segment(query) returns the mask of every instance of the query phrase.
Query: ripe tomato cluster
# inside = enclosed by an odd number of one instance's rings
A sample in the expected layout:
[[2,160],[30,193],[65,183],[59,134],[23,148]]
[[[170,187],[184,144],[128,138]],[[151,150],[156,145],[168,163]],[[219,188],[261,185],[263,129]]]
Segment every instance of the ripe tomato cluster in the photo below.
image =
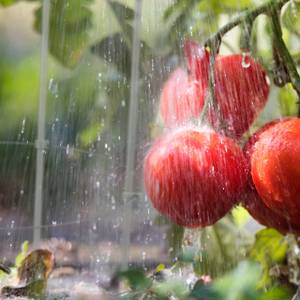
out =
[[[300,232],[300,118],[289,118],[273,121],[262,128],[251,137],[242,150],[238,144],[240,137],[247,131],[267,102],[269,93],[269,86],[266,73],[261,65],[251,57],[239,54],[216,56],[214,67],[215,86],[214,90],[218,113],[209,107],[207,118],[211,126],[194,125],[193,120],[198,118],[204,107],[209,88],[210,53],[194,41],[187,41],[184,49],[187,60],[187,69],[178,67],[164,84],[160,100],[160,114],[167,129],[165,134],[155,142],[145,157],[144,166],[144,180],[146,192],[154,207],[177,224],[188,227],[204,227],[213,224],[229,212],[232,207],[241,201],[248,211],[256,220],[264,225],[275,228],[282,232]],[[226,128],[219,128],[220,120],[226,124]]]

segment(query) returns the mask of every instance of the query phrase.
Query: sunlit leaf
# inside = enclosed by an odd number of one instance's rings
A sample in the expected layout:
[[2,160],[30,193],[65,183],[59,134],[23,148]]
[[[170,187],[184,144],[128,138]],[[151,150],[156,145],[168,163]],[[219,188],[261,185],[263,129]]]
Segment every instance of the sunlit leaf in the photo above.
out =
[[21,248],[21,252],[16,256],[15,261],[15,265],[18,269],[19,268],[26,257],[28,253],[29,243],[28,241],[24,241],[22,244]]
[[291,299],[292,296],[290,291],[285,288],[281,288],[277,287],[276,288],[272,288],[261,295],[258,300],[275,300],[273,299],[280,300],[284,300]]
[[250,216],[246,209],[240,206],[236,206],[232,211],[232,214],[235,224],[239,226],[240,227],[242,227],[249,221],[250,217]]
[[287,85],[280,89],[279,92],[279,96],[280,110],[282,115],[287,116],[295,116],[297,113],[297,107],[298,109],[297,101],[297,97],[296,93],[291,84],[287,84]]
[[46,281],[49,275],[53,268],[54,264],[54,256],[50,251],[42,249],[38,249],[33,251],[28,255],[23,260],[18,268],[18,277],[21,282],[29,283],[37,280],[42,279]]
[[208,1],[206,0],[201,2],[199,5],[199,9],[202,13],[203,12],[205,11],[210,13],[211,14],[217,15],[225,12],[232,11],[239,11],[247,8],[252,4],[252,0],[243,0],[239,1],[233,0],[228,0],[220,2],[219,0],[212,0]]
[[16,3],[16,0],[0,0],[0,5],[6,7],[4,6],[9,6]]
[[160,272],[164,270],[166,268],[164,264],[160,264],[156,267],[155,272]]
[[93,124],[84,130],[80,133],[80,141],[83,146],[87,146],[95,141],[101,134],[103,128],[104,127],[100,125],[102,124],[97,123]]
[[300,3],[298,3],[295,1],[291,1],[285,5],[282,11],[282,22],[286,28],[290,30],[290,31],[300,35]]
[[269,272],[270,268],[277,264],[281,263],[285,259],[288,247],[288,244],[284,236],[282,235],[274,229],[267,228],[260,231],[256,233],[256,239],[254,244],[250,252],[250,258],[260,263],[263,269],[262,277],[258,285],[261,287],[266,286],[272,282],[272,278],[270,277]]

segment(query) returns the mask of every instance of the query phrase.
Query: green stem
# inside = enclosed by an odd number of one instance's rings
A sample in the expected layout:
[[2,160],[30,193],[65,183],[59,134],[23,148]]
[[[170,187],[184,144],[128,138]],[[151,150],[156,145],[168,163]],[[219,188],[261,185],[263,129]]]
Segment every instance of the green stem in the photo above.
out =
[[205,45],[210,47],[216,43],[216,41],[220,41],[225,34],[235,27],[246,21],[248,22],[252,22],[261,14],[266,14],[270,9],[270,8],[274,7],[277,9],[281,9],[283,5],[284,5],[290,1],[291,0],[280,0],[276,1],[270,0],[270,1],[256,8],[247,10],[243,13],[222,27],[220,28],[221,29],[206,41]]
[[[298,73],[296,65],[283,39],[282,34],[281,26],[278,14],[278,10],[273,6],[270,11],[270,14],[272,23],[273,37],[275,44],[276,49],[281,60],[281,63],[286,67],[289,77],[291,83],[297,94],[299,99],[300,99],[300,77]],[[298,117],[300,117],[300,106],[298,109]]]
[[213,225],[212,227],[216,240],[217,243],[220,250],[221,254],[222,255],[225,262],[229,262],[230,260],[229,256],[227,252],[226,245],[225,247],[222,241],[222,239],[219,233],[217,228],[215,227],[218,225]]
[[200,120],[201,124],[205,120],[207,115],[210,108],[213,108],[215,111],[216,105],[215,93],[214,91],[215,81],[214,70],[215,60],[216,52],[215,54],[214,49],[213,47],[210,54],[209,71],[209,87],[208,94],[206,97],[203,109],[200,116]]
[[[211,53],[210,56],[209,82],[209,93],[205,100],[204,106],[200,116],[200,123],[206,118],[209,108],[212,107],[217,114],[218,119],[221,127],[225,125],[221,117],[215,97],[214,89],[215,83],[214,65],[215,61],[215,57],[219,51],[220,46],[223,36],[229,31],[238,25],[243,24],[247,27],[252,26],[255,19],[261,14],[266,14],[272,9],[280,10],[284,4],[288,3],[291,0],[270,0],[270,1],[254,9],[250,9],[243,13],[227,24],[219,29],[220,30],[216,33],[205,42],[205,46],[210,48]],[[297,84],[296,80],[293,84]],[[300,109],[299,112],[300,115]]]

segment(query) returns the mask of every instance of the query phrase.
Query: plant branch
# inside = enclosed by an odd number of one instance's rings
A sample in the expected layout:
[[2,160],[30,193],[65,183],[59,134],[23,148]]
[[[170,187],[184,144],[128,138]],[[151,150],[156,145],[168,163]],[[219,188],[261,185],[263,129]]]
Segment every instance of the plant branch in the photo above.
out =
[[[279,18],[278,14],[278,10],[276,7],[272,7],[270,11],[270,15],[271,17],[273,34],[274,44],[275,47],[280,60],[280,61],[287,71],[289,76],[289,80],[291,83],[298,96],[299,101],[300,99],[300,77],[298,73],[296,65],[284,41],[282,36],[282,32]],[[298,112],[298,117],[300,117],[300,106]]]
[[291,0],[282,0],[274,1],[272,0],[254,9],[250,9],[246,11],[222,27],[220,28],[221,29],[206,41],[205,45],[210,47],[216,43],[216,41],[220,41],[225,34],[235,27],[245,22],[252,22],[261,14],[266,14],[270,9],[270,8],[274,7],[277,9],[281,9],[283,5],[284,5],[290,1]]
[[216,102],[214,89],[215,83],[214,68],[215,62],[215,58],[216,54],[213,47],[211,50],[210,54],[209,65],[209,86],[208,93],[205,98],[204,106],[201,113],[200,117],[200,121],[201,123],[204,122],[210,108],[216,109]]
[[[210,108],[213,108],[214,112],[216,112],[221,128],[224,124],[224,123],[221,117],[217,102],[216,102],[214,89],[215,85],[215,77],[214,70],[215,58],[219,51],[219,50],[223,36],[229,31],[238,25],[243,24],[249,36],[251,34],[251,30],[254,20],[261,14],[267,14],[270,10],[274,9],[277,11],[281,9],[283,5],[291,0],[270,0],[270,1],[256,8],[248,10],[240,15],[230,22],[224,26],[216,33],[205,42],[205,47],[209,47],[210,51],[210,57],[209,80],[209,92],[205,100],[204,106],[202,112],[200,116],[200,122],[203,122],[207,115]],[[295,73],[295,70],[292,71]],[[297,80],[295,83],[297,84]],[[299,112],[300,115],[300,109]]]

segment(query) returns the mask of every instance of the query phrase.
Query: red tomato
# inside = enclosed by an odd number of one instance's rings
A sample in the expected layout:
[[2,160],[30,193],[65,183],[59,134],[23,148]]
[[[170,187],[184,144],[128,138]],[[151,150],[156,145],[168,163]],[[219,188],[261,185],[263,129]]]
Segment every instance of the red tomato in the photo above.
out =
[[243,201],[243,205],[247,210],[252,217],[261,224],[265,226],[274,228],[283,234],[290,232],[300,234],[300,225],[291,223],[283,216],[275,212],[266,206],[254,188],[249,188],[249,190],[245,193]]
[[199,85],[197,81],[188,79],[188,76],[186,71],[178,67],[171,75],[170,77],[164,85],[160,101],[160,112],[165,125],[171,127],[182,124],[190,120],[199,116],[203,106],[203,98],[201,90]]
[[[244,147],[244,151],[246,158],[246,159],[249,164],[249,169],[251,168],[250,163],[251,165],[251,156],[253,152],[255,143],[259,140],[261,134],[276,124],[281,123],[279,122],[284,122],[291,119],[290,117],[284,117],[286,118],[276,119],[274,120],[265,124],[254,133],[248,140]],[[251,176],[250,177],[249,181],[253,184]]]
[[[264,107],[267,101],[269,93],[269,85],[266,77],[266,73],[261,65],[248,55],[244,56],[241,54],[232,54],[234,55],[217,56],[215,64],[215,97],[220,110],[221,117],[227,126],[224,131],[227,135],[238,138],[249,128],[259,113]],[[208,92],[209,68],[209,61],[207,58],[207,51],[204,56],[202,47],[199,44],[197,53],[197,42],[188,42],[186,46],[187,50],[185,52],[187,56],[189,70],[192,77],[199,81],[203,91],[202,96]],[[210,120],[215,128],[219,128],[219,123],[217,119],[217,115],[211,111],[210,116]]]
[[[258,194],[253,183],[252,178],[250,173],[249,176],[249,187],[245,193],[243,201],[243,204],[253,218],[263,225],[277,229],[281,233],[285,234],[289,232],[300,233],[300,226],[296,224],[290,223],[286,217],[282,215],[277,213],[268,207],[263,201]],[[281,122],[284,122],[292,118],[285,118],[281,119],[274,120],[266,124],[254,133],[249,139],[244,148],[244,152],[250,168],[251,157],[254,150],[254,145],[259,139],[261,134],[273,126]]]
[[255,143],[251,157],[251,173],[254,184],[260,196],[266,205],[274,211],[283,216],[291,223],[300,225],[300,119],[296,118],[292,118],[278,123],[272,126],[260,134],[258,141]]
[[228,212],[237,201],[244,188],[247,179],[246,162],[242,151],[238,145],[231,139],[220,135],[212,131],[201,131],[190,128],[182,128],[166,135],[154,144],[146,156],[144,163],[144,180],[146,192],[154,207],[162,214],[168,217],[176,223],[188,227],[202,227],[214,224]]
[[208,85],[209,63],[209,52],[203,47],[202,47],[196,42],[192,40],[188,40],[187,42],[186,40],[184,47],[184,51],[187,61],[187,67],[189,71],[190,75],[190,77],[199,82],[201,89],[202,90],[206,89]]

